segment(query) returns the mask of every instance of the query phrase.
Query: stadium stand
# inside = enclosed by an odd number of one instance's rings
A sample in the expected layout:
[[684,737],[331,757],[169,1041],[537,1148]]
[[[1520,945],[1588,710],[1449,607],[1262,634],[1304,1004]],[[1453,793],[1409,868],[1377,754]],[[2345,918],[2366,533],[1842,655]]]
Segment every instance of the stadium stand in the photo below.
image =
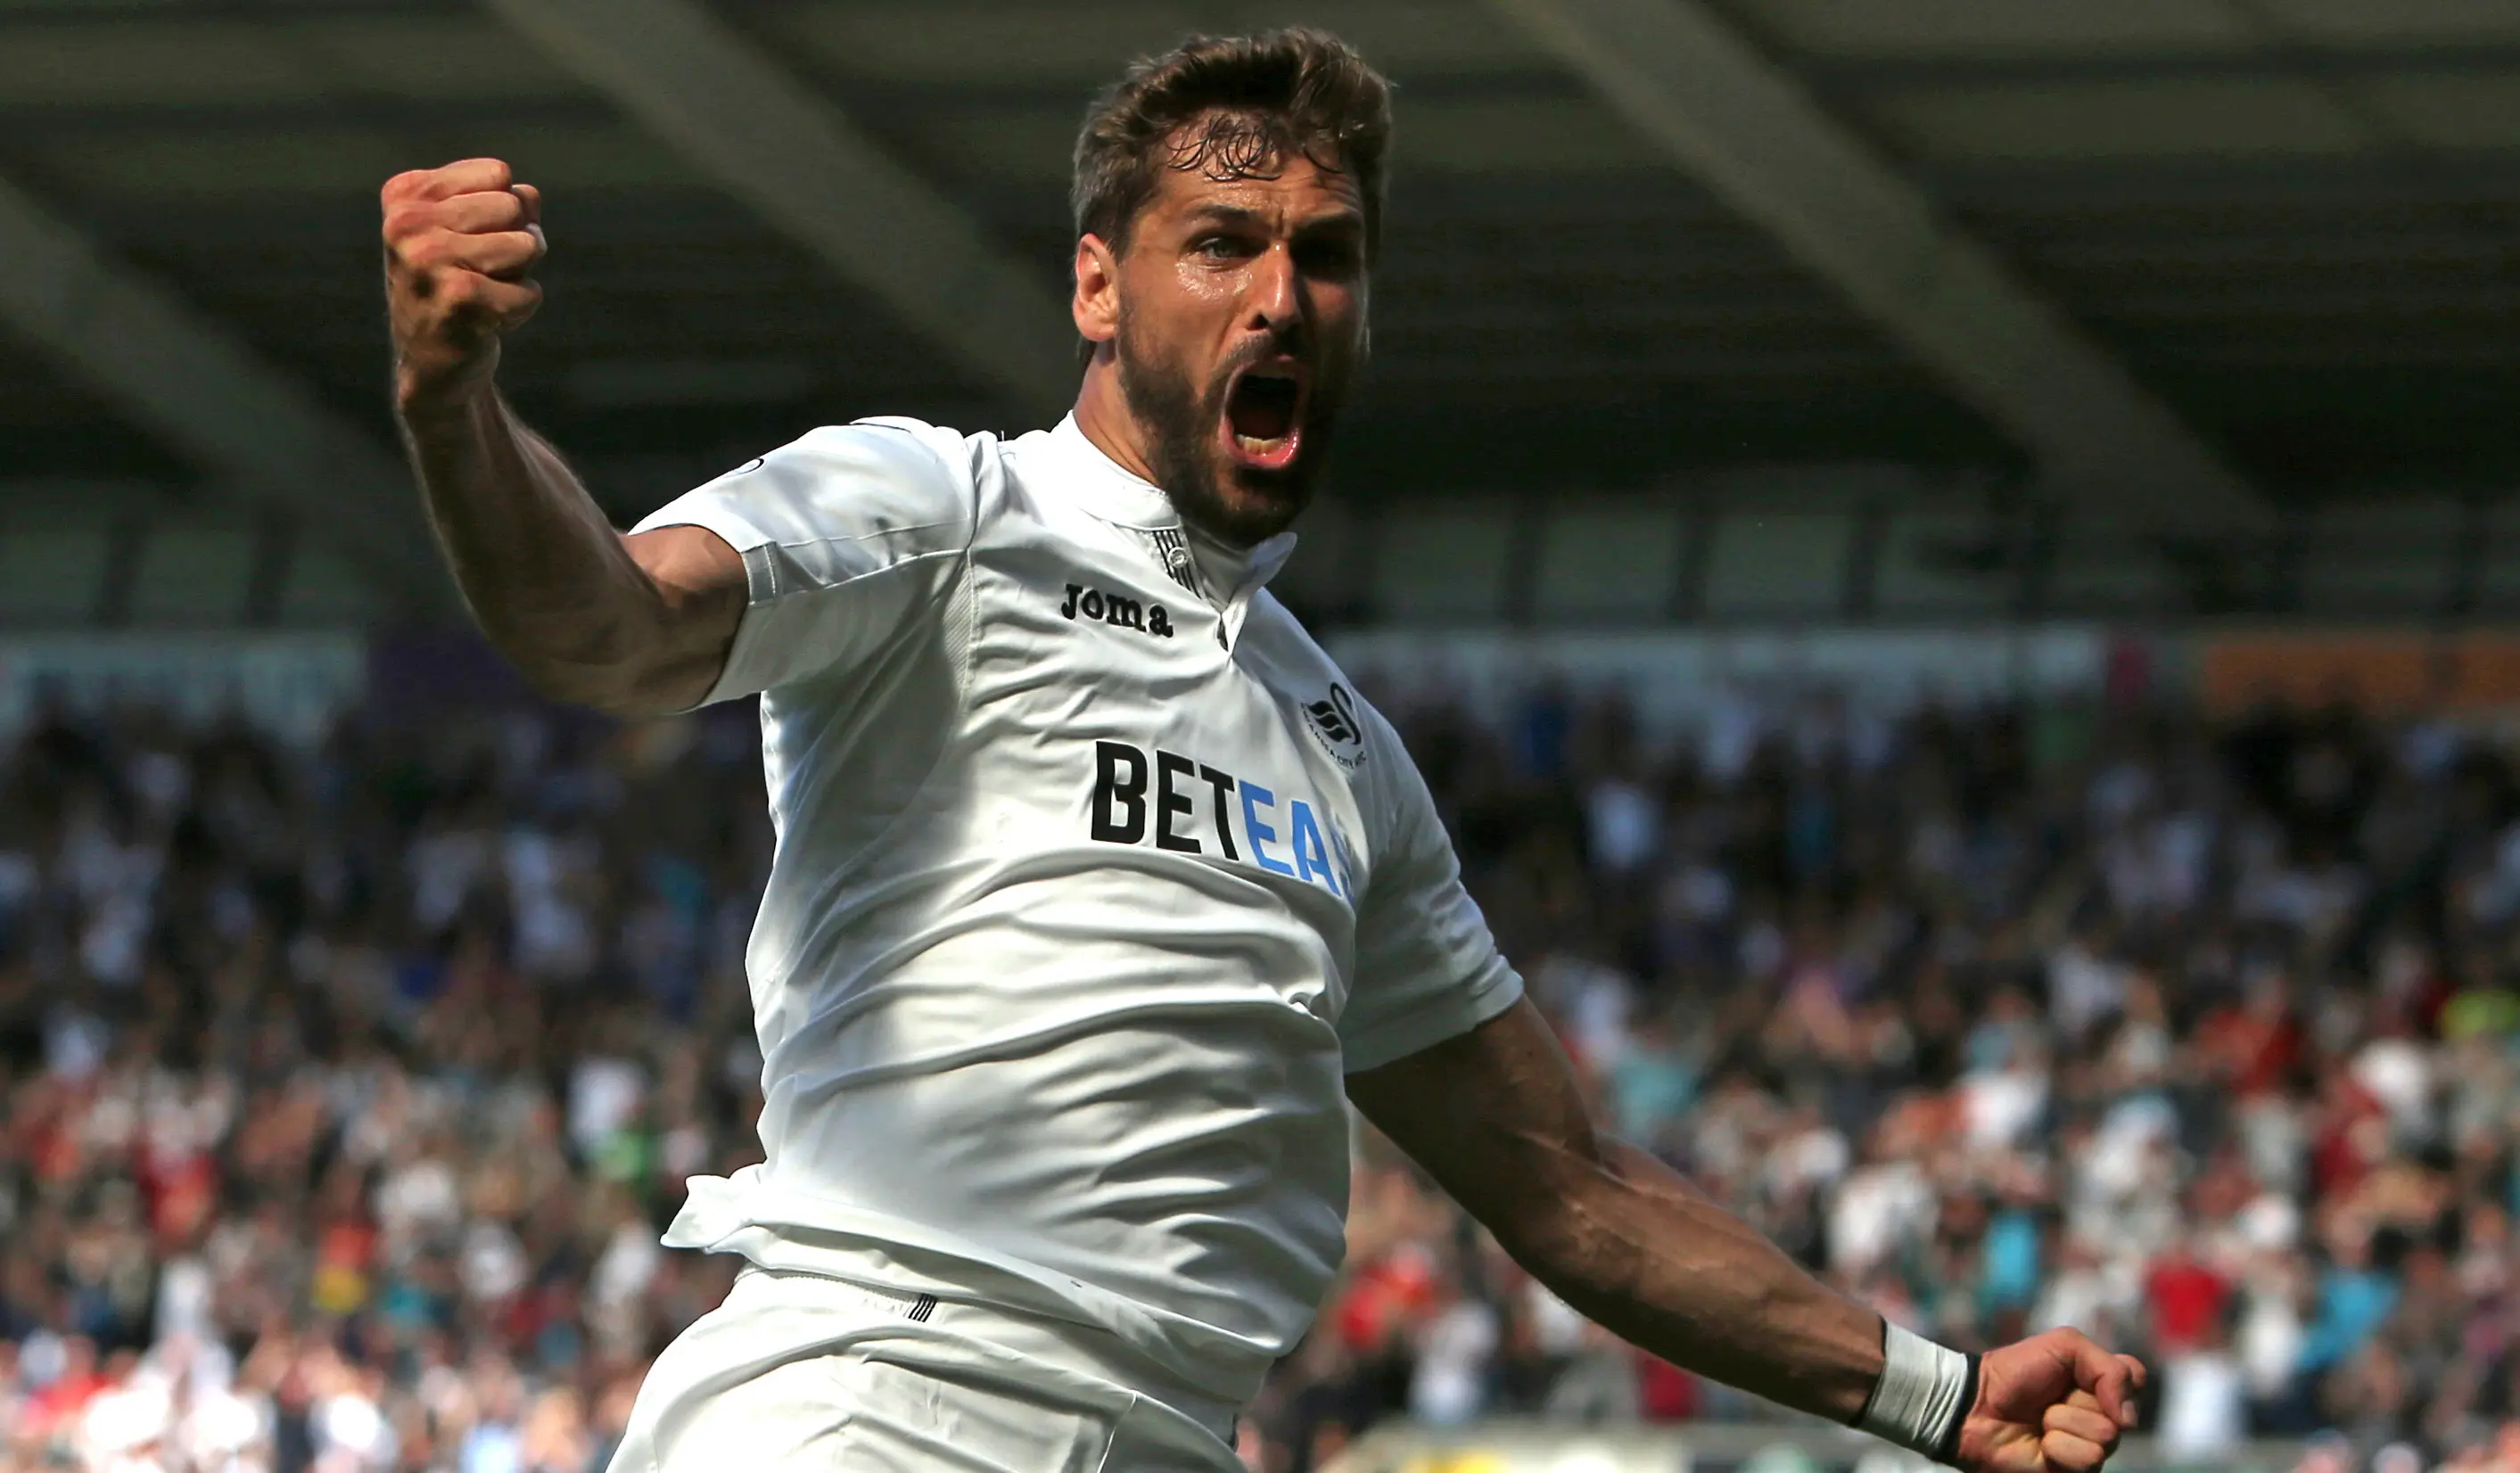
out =
[[[2121,1472],[2520,1473],[2520,762],[2507,738],[2520,699],[2520,0],[9,0],[0,6],[0,1465],[171,1473],[571,1473],[603,1467],[649,1356],[725,1291],[732,1266],[655,1246],[687,1174],[747,1160],[757,1085],[739,953],[768,847],[747,711],[623,729],[527,702],[442,637],[463,619],[394,459],[378,295],[378,184],[472,153],[511,157],[548,198],[550,303],[501,372],[620,523],[816,424],[900,412],[971,428],[1042,424],[1064,393],[1068,152],[1082,105],[1126,57],[1206,30],[1305,21],[1343,32],[1399,81],[1398,149],[1369,379],[1279,592],[1403,721],[1489,911],[1612,1119],[1885,1313],[1958,1344],[2069,1320],[2151,1357],[2159,1376]],[[1261,1473],[1795,1473],[1856,1465],[1865,1451],[1620,1349],[1534,1287],[1370,1134],[1360,1134],[1349,1271],[1241,1432]],[[1530,1417],[1508,1456],[1476,1439]]]
[[[2379,725],[2345,712],[2210,722],[2176,704],[1995,703],[1884,718],[1822,698],[1739,702],[1681,744],[1647,744],[1618,700],[1540,692],[1494,721],[1419,698],[1402,716],[1493,920],[1614,1121],[1884,1313],[1960,1344],[2069,1320],[2142,1349],[2160,1368],[2150,1416],[2170,1466],[2212,1460],[2246,1437],[2340,1432],[2364,1451],[2401,1441],[2463,1469],[2519,1434],[2520,1363],[2512,1339],[2520,778],[2501,748],[2438,721]],[[146,713],[40,716],[9,751],[0,835],[1,1427],[20,1466],[162,1445],[167,1467],[599,1468],[647,1357],[725,1290],[731,1265],[654,1246],[686,1173],[747,1160],[757,1086],[739,954],[765,850],[751,725],[742,708],[634,730],[528,707],[429,727],[353,721],[302,748],[233,724],[187,730]],[[1283,1366],[1244,1430],[1255,1467],[1311,1470],[1382,1418],[1444,1426],[1508,1411],[1605,1423],[1775,1416],[1611,1342],[1534,1285],[1370,1136],[1359,1139],[1349,1266],[1312,1341]]]

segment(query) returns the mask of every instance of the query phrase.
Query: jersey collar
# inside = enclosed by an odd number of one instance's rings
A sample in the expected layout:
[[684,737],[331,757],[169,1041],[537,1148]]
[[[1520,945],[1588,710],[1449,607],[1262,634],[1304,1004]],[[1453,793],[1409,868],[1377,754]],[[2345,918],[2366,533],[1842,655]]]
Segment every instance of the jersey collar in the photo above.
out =
[[[1071,412],[1049,432],[1049,444],[1066,485],[1083,509],[1107,522],[1143,531],[1182,530],[1182,518],[1167,493],[1114,462],[1082,431]],[[1217,593],[1229,603],[1246,597],[1275,576],[1294,551],[1297,537],[1291,532],[1281,532],[1248,550],[1238,586]]]
[[1162,490],[1117,464],[1086,435],[1071,413],[1050,431],[1049,441],[1068,490],[1085,510],[1106,521],[1142,530],[1178,529],[1182,523],[1176,508]]

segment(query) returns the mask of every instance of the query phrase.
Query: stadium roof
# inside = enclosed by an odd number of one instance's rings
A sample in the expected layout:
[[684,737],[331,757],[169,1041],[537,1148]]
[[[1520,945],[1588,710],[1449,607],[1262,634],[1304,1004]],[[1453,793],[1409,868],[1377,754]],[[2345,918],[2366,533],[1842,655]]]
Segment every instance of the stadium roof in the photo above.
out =
[[351,584],[390,589],[426,543],[390,466],[373,197],[387,174],[476,153],[507,156],[547,194],[550,300],[505,371],[515,396],[627,514],[819,422],[891,411],[975,427],[1035,424],[1063,395],[1066,154],[1085,100],[1129,57],[1202,30],[1311,21],[1346,34],[1399,80],[1398,138],[1370,384],[1341,456],[1340,490],[1365,501],[1509,487],[1632,489],[1743,465],[1899,463],[2012,495],[2069,500],[2159,527],[2234,525],[2338,494],[2499,492],[2520,459],[2520,0],[1464,0],[803,3],[799,0],[159,0],[0,2],[0,492],[12,505],[180,518],[246,508],[348,558]]

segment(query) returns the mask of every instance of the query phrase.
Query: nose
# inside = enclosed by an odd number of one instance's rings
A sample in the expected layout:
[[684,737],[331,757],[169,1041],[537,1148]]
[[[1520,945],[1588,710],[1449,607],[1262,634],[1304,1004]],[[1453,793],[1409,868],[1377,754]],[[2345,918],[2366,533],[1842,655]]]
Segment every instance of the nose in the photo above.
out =
[[1305,314],[1301,278],[1287,244],[1282,241],[1272,245],[1255,262],[1247,292],[1248,326],[1268,332],[1277,336],[1287,336],[1301,328]]

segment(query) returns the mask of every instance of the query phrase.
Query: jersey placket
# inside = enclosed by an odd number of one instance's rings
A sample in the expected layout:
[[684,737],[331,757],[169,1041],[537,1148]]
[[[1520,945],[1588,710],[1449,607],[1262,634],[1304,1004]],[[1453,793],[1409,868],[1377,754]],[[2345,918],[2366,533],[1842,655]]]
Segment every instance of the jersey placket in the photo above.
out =
[[[1217,616],[1215,631],[1219,647],[1230,653],[1239,635],[1253,596],[1281,569],[1296,544],[1292,533],[1280,533],[1244,553],[1232,585],[1221,592],[1209,587],[1211,563],[1196,558],[1187,528],[1177,525],[1148,529],[1148,540],[1174,581],[1193,590]],[[1185,563],[1190,571],[1187,579],[1179,569]]]

